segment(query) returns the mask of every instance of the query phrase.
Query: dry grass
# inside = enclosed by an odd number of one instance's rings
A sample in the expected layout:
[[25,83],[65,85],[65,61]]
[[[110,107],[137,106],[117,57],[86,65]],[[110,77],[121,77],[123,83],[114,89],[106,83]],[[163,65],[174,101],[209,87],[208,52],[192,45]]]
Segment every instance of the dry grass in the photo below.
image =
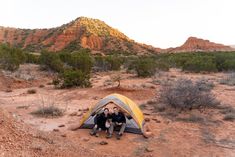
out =
[[193,109],[206,108],[213,107],[219,104],[219,103],[211,93],[211,87],[204,82],[200,81],[200,80],[196,82],[195,83],[188,79],[183,78],[178,80],[177,80],[167,85],[162,87],[161,93],[160,96],[160,100],[161,102],[170,106],[176,109],[177,108],[183,110],[189,110]]
[[64,115],[64,111],[61,109],[57,107],[53,106],[49,106],[45,107],[41,107],[36,110],[37,111],[32,112],[33,115],[36,115],[42,117],[59,117]]

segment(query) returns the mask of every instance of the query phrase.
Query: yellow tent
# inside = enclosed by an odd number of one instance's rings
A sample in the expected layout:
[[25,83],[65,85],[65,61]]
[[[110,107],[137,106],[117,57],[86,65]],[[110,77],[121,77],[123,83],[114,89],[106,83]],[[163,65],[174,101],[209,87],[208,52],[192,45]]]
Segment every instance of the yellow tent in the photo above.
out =
[[114,103],[117,107],[121,108],[128,116],[126,118],[126,123],[127,125],[125,131],[127,132],[143,134],[144,117],[142,112],[138,106],[133,101],[126,97],[122,95],[118,94],[111,94],[100,100],[95,106],[91,107],[89,111],[85,114],[80,123],[79,129],[80,128],[92,128],[94,125],[94,119],[97,113],[103,108],[110,103]]

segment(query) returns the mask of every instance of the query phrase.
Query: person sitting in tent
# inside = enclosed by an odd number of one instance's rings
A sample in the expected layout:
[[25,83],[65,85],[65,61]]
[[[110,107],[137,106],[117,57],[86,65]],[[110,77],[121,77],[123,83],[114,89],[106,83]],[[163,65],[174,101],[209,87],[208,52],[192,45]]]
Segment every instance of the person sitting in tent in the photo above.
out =
[[103,112],[99,114],[98,113],[94,119],[94,122],[95,124],[93,128],[90,133],[90,135],[93,135],[91,136],[95,135],[97,137],[100,135],[96,132],[103,130],[108,131],[111,125],[111,116],[109,112],[109,109],[107,108],[105,108]]
[[118,141],[123,134],[125,130],[126,126],[126,118],[123,112],[119,111],[120,110],[116,107],[113,108],[114,113],[112,113],[112,121],[111,125],[109,129],[109,133],[107,137],[107,138],[111,138],[112,136],[113,131],[116,127],[120,127],[120,129],[117,135],[117,137]]

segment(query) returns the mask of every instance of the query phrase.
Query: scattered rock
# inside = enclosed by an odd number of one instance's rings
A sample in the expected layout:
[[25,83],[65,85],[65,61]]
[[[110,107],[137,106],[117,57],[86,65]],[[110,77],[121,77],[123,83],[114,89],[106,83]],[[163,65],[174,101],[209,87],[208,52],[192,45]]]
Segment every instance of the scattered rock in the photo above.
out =
[[59,132],[59,129],[53,129],[54,132]]
[[146,115],[150,115],[150,113],[143,112],[145,113],[142,114]]
[[61,137],[67,137],[67,135],[66,134],[62,134]]
[[106,141],[102,141],[101,140],[100,145],[107,145],[109,143]]
[[162,122],[157,119],[157,118],[153,118],[151,119],[157,123],[161,123]]
[[57,127],[66,127],[64,126],[66,125],[62,124]]
[[145,150],[147,151],[145,152],[153,152],[155,150],[152,148],[147,147]]
[[82,110],[84,111],[89,111],[89,108],[85,108],[85,109]]
[[83,141],[87,141],[86,142],[90,140],[90,138],[88,137],[84,137],[80,139]]
[[93,98],[92,96],[92,99],[97,100],[100,98],[98,96],[94,96]]
[[149,122],[150,120],[150,118],[146,117],[145,120],[145,122]]
[[77,113],[77,116],[82,116],[84,114],[82,113]]
[[77,116],[77,112],[71,112],[73,113],[69,114],[71,116]]

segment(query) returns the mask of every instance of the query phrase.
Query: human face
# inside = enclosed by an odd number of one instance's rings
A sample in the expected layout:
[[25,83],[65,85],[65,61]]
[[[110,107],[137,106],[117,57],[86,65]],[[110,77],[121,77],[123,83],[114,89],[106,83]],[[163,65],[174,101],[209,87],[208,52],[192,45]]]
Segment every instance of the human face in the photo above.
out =
[[115,114],[118,114],[119,111],[118,108],[115,108],[113,109]]
[[106,109],[104,111],[105,116],[106,115],[110,112]]

